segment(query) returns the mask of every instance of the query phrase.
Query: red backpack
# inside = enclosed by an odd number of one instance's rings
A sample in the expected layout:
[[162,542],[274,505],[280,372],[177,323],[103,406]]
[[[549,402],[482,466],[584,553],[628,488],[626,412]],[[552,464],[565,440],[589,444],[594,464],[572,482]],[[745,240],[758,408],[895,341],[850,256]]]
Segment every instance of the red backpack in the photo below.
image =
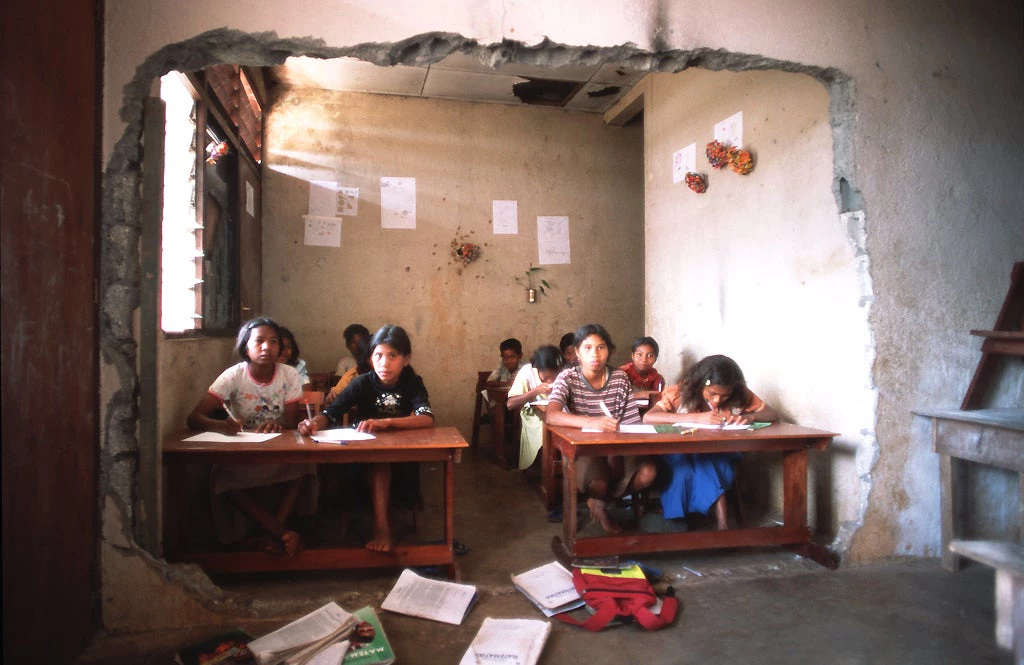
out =
[[594,611],[594,615],[582,622],[569,617],[564,613],[554,615],[567,624],[579,626],[589,631],[597,632],[601,630],[617,617],[625,623],[635,622],[647,630],[656,630],[672,624],[679,604],[670,586],[667,597],[663,599],[660,613],[656,615],[649,609],[658,602],[658,597],[638,565],[620,571],[609,571],[593,568],[572,568],[572,576],[575,587],[589,608]]

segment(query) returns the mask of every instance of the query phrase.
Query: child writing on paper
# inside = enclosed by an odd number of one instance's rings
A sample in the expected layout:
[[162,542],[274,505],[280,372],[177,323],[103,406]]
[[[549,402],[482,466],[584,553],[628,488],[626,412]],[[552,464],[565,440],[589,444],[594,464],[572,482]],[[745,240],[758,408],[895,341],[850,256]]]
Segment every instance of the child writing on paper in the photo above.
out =
[[[243,361],[225,370],[216,380],[188,417],[187,424],[192,429],[234,434],[242,430],[267,433],[295,427],[298,403],[302,393],[299,376],[295,369],[278,361],[280,353],[280,327],[270,318],[256,318],[241,325],[234,348]],[[315,510],[317,489],[315,465],[307,464],[283,465],[214,465],[211,477],[214,519],[219,539],[225,543],[242,540],[247,526],[245,518],[250,518],[271,535],[272,540],[263,540],[259,544],[264,551],[294,555],[302,544],[299,534],[287,528],[286,523],[293,509],[309,514]],[[280,498],[273,512],[264,508],[255,489],[275,486]],[[228,412],[228,420],[221,420],[211,417],[221,406]]]
[[[599,324],[586,324],[575,333],[575,347],[579,364],[562,370],[553,385],[545,421],[548,425],[596,429],[607,432],[617,431],[620,422],[626,424],[639,422],[640,418],[628,379],[622,370],[610,368],[607,363],[614,346],[607,331]],[[578,490],[587,494],[587,504],[592,516],[606,532],[614,534],[621,532],[621,527],[612,521],[606,510],[607,500],[650,487],[656,476],[655,463],[647,457],[625,456],[604,457],[584,457],[577,460],[575,484]]]
[[653,368],[659,354],[659,345],[652,337],[645,336],[634,340],[631,351],[631,362],[621,367],[629,379],[634,389],[634,396],[638,399],[648,399],[651,394],[660,392],[664,387],[664,377]]
[[521,420],[519,470],[525,470],[533,463],[542,444],[542,413],[533,408],[530,403],[538,399],[546,398],[551,391],[551,385],[564,364],[558,348],[552,345],[545,345],[538,348],[531,357],[531,362],[520,368],[508,393],[507,408],[511,411],[521,408]]
[[[663,392],[661,400],[646,413],[643,421],[651,423],[699,422],[718,426],[778,421],[778,415],[747,387],[743,373],[736,362],[724,355],[712,355],[701,360],[684,373],[679,386],[671,386]],[[731,486],[735,477],[735,464],[739,459],[739,453],[663,455],[661,460],[670,470],[666,489],[660,493],[665,519],[681,518],[690,513],[707,514],[713,507],[718,530],[728,529],[727,508],[724,494]]]
[[296,369],[299,375],[303,391],[310,390],[312,386],[305,361],[298,356],[300,352],[293,333],[287,328],[281,325],[280,330],[280,352],[279,361]]
[[[365,433],[391,429],[413,429],[434,427],[434,419],[424,383],[410,365],[412,343],[403,328],[388,324],[379,329],[370,341],[372,372],[357,376],[323,412],[298,424],[299,431],[306,436],[340,423],[342,416],[356,406],[356,429]],[[388,552],[392,547],[392,537],[388,516],[392,471],[392,465],[388,462],[369,464],[369,473],[373,510],[374,535],[365,547],[371,550]],[[415,462],[397,465],[419,472]]]

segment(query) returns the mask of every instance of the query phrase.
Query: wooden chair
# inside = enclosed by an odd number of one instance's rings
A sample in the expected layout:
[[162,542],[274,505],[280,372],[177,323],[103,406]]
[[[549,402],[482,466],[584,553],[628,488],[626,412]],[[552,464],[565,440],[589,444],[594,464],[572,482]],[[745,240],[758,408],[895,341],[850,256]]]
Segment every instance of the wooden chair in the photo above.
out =
[[299,418],[302,419],[311,414],[314,416],[322,412],[325,406],[325,393],[318,390],[304,391],[299,401]]
[[471,447],[477,447],[479,440],[479,434],[481,425],[490,423],[490,419],[488,406],[485,402],[483,394],[490,371],[479,371],[475,389],[475,402],[471,440]]
[[330,373],[322,372],[316,373],[309,373],[310,382],[312,386],[312,390],[321,392],[322,393],[326,393],[331,388],[333,384],[329,384]]

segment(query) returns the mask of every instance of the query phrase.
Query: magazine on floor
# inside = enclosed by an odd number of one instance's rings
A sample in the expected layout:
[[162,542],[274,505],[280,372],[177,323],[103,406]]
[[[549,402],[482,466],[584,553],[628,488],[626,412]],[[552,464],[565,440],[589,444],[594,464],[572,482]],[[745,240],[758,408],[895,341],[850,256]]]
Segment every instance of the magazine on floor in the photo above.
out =
[[551,625],[546,621],[531,619],[497,619],[486,617],[459,665],[477,665],[487,663],[499,663],[511,665],[535,665],[538,661],[551,629]]
[[258,665],[308,665],[314,657],[331,645],[347,640],[356,623],[356,618],[335,603],[331,602],[285,626],[249,643],[249,647]]
[[378,616],[372,607],[368,606],[357,610],[353,613],[358,621],[350,637],[350,647],[344,659],[344,665],[389,665],[395,662],[395,655]]

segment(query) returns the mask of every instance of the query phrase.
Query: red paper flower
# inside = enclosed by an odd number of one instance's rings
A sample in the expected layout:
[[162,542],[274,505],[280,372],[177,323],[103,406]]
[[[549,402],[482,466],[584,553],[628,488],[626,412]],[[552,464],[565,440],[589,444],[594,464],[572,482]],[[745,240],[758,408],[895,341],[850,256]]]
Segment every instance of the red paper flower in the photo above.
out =
[[730,157],[729,161],[732,171],[741,175],[748,175],[752,170],[754,165],[751,154],[745,150],[736,150]]
[[729,157],[730,147],[716,140],[708,143],[706,147],[706,156],[712,168],[720,169],[729,163]]
[[704,193],[707,189],[707,181],[704,175],[694,172],[688,172],[685,176],[685,182],[690,189],[699,194]]

